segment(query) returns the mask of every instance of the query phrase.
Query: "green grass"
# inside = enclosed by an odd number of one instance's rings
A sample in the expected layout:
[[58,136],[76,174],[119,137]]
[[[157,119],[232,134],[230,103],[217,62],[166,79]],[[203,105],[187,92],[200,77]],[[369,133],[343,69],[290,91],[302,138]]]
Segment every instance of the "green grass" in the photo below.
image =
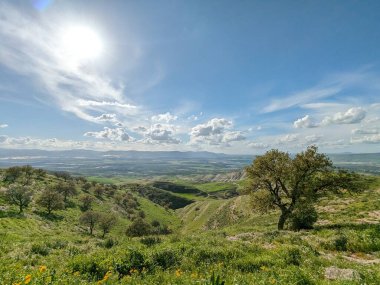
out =
[[[4,199],[0,197],[0,284],[11,284],[24,283],[26,275],[31,275],[30,284],[214,284],[210,281],[213,274],[228,284],[330,284],[338,285],[357,284],[380,284],[380,268],[379,264],[380,260],[380,216],[375,215],[380,209],[380,179],[375,179],[369,190],[356,194],[345,194],[339,197],[333,196],[321,200],[318,205],[319,220],[314,230],[295,232],[276,230],[278,212],[274,211],[263,215],[253,211],[249,196],[241,196],[228,199],[205,198],[175,211],[163,208],[142,197],[136,197],[148,221],[158,220],[163,224],[168,224],[175,232],[155,239],[152,245],[144,245],[139,238],[130,238],[125,235],[125,230],[131,222],[116,204],[114,198],[105,196],[101,199],[96,199],[94,210],[106,213],[112,212],[118,216],[118,223],[103,240],[98,229],[92,237],[78,221],[81,212],[78,206],[78,197],[72,197],[73,207],[54,212],[54,216],[47,217],[36,204],[32,203],[23,214],[17,214],[17,208],[6,203]],[[339,280],[331,281],[325,278],[325,269],[333,266],[342,269],[351,269],[357,272],[358,280]],[[223,191],[231,185],[224,186],[220,183],[206,183],[201,190],[211,192]],[[35,184],[37,195],[42,186],[56,181],[54,177],[50,176]]]

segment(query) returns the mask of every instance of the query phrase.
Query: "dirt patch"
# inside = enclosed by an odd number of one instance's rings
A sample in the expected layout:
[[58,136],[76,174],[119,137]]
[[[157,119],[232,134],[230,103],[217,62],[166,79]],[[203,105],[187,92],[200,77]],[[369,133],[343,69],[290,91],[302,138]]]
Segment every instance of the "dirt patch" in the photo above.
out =
[[325,278],[331,280],[360,280],[360,278],[359,274],[356,270],[350,269],[341,269],[333,266],[325,269]]

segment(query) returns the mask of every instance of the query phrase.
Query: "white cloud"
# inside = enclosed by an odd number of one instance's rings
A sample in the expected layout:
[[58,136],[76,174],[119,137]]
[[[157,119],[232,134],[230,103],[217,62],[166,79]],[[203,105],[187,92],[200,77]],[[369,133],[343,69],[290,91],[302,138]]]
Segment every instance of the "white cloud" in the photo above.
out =
[[314,134],[315,135],[310,135],[305,137],[305,140],[307,144],[312,144],[318,142],[322,139],[323,136],[322,135],[318,135]]
[[359,143],[376,144],[380,144],[380,134],[376,134],[374,135],[370,135],[361,137],[357,137],[351,138],[351,142],[354,143]]
[[214,118],[204,124],[201,124],[197,125],[191,129],[190,135],[194,137],[206,137],[214,135],[218,135],[222,133],[227,128],[233,127],[232,126],[232,122],[227,120],[223,118]]
[[162,122],[169,123],[169,122],[177,120],[178,117],[174,115],[171,115],[170,112],[167,112],[167,113],[155,115],[151,117],[151,120],[155,122]]
[[0,124],[0,128],[4,128],[8,127],[8,124]]
[[203,124],[199,124],[191,128],[190,135],[190,144],[195,145],[200,144],[219,145],[230,146],[229,143],[234,142],[241,141],[246,139],[243,132],[239,131],[230,131],[233,125],[231,121],[223,118],[214,118]]
[[160,124],[153,124],[149,130],[148,128],[144,134],[145,138],[143,141],[147,143],[156,143],[173,144],[177,144],[181,143],[181,140],[173,136],[175,131],[173,126],[172,125]]
[[307,115],[295,121],[293,124],[295,128],[313,128],[317,127],[317,124],[313,122],[309,115]]
[[317,103],[309,103],[301,105],[302,108],[309,109],[314,109],[318,110],[319,109],[336,108],[341,106],[344,104],[338,103],[333,103],[319,102]]
[[333,115],[332,117],[330,116],[325,117],[322,122],[323,125],[336,124],[354,124],[359,123],[364,119],[366,115],[366,111],[360,107],[354,107],[349,109],[345,112],[339,112]]
[[241,131],[233,131],[231,132],[225,132],[223,136],[222,141],[227,143],[237,141],[241,141],[247,139]]
[[284,136],[283,136],[278,139],[278,143],[282,144],[283,143],[287,143],[294,142],[298,140],[299,136],[298,134],[288,134]]
[[354,129],[353,131],[352,129],[352,134],[357,135],[361,135],[365,134],[363,135],[376,134],[380,134],[380,129]]
[[249,147],[257,149],[265,149],[270,147],[269,145],[264,143],[258,142],[250,142],[248,145]]
[[300,105],[309,103],[311,101],[318,99],[327,98],[339,93],[341,89],[338,85],[330,87],[322,87],[320,86],[296,93],[290,96],[280,99],[273,100],[270,104],[263,109],[264,113],[272,112],[289,108]]
[[97,138],[98,139],[108,139],[114,141],[131,141],[135,140],[126,132],[126,129],[122,128],[112,128],[104,127],[103,131],[93,132],[85,132],[84,136]]

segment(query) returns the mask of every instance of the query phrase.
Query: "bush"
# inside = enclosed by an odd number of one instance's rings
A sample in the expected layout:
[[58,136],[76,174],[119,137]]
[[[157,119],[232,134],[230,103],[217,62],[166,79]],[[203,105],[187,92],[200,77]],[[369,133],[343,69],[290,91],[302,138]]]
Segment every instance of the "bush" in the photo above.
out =
[[38,254],[43,256],[47,256],[49,253],[49,249],[46,245],[40,244],[33,244],[31,248],[31,252],[35,254]]
[[135,250],[133,250],[129,252],[123,258],[115,263],[115,269],[117,273],[118,271],[119,277],[121,277],[125,275],[130,275],[134,270],[141,271],[142,271],[143,268],[147,266],[147,264],[143,255],[139,252]]
[[285,258],[285,263],[288,265],[294,265],[299,266],[301,263],[301,251],[297,248],[291,248],[287,250],[286,250],[284,254]]
[[342,235],[340,235],[340,236],[336,238],[334,242],[334,246],[337,251],[347,251],[347,247],[348,239],[346,236]]
[[110,249],[108,248],[112,248],[115,245],[117,245],[117,241],[113,240],[115,239],[109,238],[105,240],[103,244],[104,247]]
[[317,221],[318,215],[313,205],[309,203],[300,203],[293,212],[290,217],[290,228],[294,230],[308,229],[312,229],[315,222]]
[[179,263],[179,257],[178,252],[175,251],[171,249],[164,249],[153,254],[152,261],[154,265],[159,266],[164,270],[172,267]]
[[127,236],[136,237],[141,236],[148,235],[152,233],[152,226],[144,220],[140,218],[138,218],[127,228],[126,233]]
[[82,274],[86,275],[92,279],[98,280],[102,279],[104,275],[105,275],[109,268],[109,264],[103,260],[104,256],[85,256],[81,255],[74,257],[74,258],[70,264],[70,269],[71,267],[72,272],[78,272]]
[[263,256],[264,257],[250,257],[239,259],[234,262],[233,261],[233,266],[238,270],[242,272],[248,272],[250,273],[259,271],[263,269],[264,268],[268,268],[272,266],[273,262],[271,258]]
[[145,237],[141,239],[140,238],[140,242],[145,245],[150,247],[151,246],[155,245],[156,244],[161,243],[161,238],[157,237]]

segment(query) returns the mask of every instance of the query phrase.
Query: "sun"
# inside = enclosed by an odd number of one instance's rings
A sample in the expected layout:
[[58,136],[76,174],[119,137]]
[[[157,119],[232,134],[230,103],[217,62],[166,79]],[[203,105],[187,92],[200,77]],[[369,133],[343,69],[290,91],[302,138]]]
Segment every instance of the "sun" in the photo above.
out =
[[100,37],[94,30],[89,27],[85,26],[72,26],[64,29],[61,38],[62,44],[61,42],[62,49],[66,59],[74,63],[79,64],[83,63],[87,61],[92,60],[100,56],[103,50],[103,43]]

